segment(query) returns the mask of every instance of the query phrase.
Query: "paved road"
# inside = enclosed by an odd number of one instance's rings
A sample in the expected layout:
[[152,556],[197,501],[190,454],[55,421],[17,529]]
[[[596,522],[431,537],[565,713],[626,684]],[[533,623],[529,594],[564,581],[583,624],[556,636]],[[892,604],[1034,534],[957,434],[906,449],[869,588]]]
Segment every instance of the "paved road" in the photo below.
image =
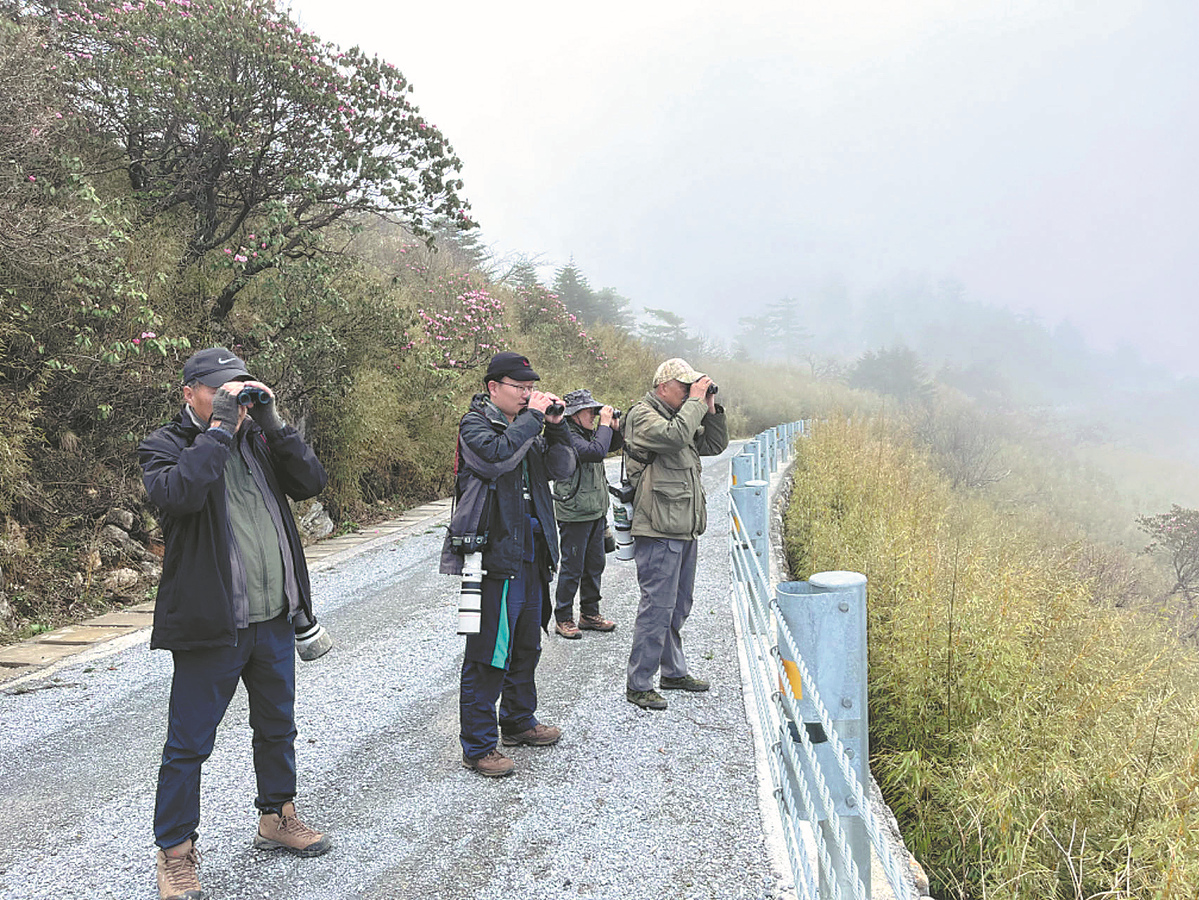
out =
[[[216,898],[621,898],[774,898],[782,891],[764,839],[750,731],[743,704],[734,631],[728,604],[727,463],[723,457],[708,465],[709,535],[701,541],[697,601],[684,635],[692,671],[715,685],[708,695],[671,695],[667,712],[640,711],[624,700],[624,675],[637,596],[633,564],[609,558],[603,610],[621,624],[615,633],[568,641],[548,635],[538,673],[540,719],[563,727],[564,739],[553,748],[515,748],[516,775],[492,782],[462,768],[457,737],[457,682],[463,643],[454,633],[457,580],[435,574],[440,528],[326,559],[312,574],[318,613],[337,643],[323,660],[298,664],[299,806],[306,818],[333,833],[334,850],[317,860],[282,858],[251,849],[254,787],[245,694],[239,689],[205,770],[200,843],[206,895]],[[170,655],[149,649],[144,632],[121,649],[69,662],[48,675],[0,688],[0,898],[154,898],[152,814],[154,778],[164,736]]]

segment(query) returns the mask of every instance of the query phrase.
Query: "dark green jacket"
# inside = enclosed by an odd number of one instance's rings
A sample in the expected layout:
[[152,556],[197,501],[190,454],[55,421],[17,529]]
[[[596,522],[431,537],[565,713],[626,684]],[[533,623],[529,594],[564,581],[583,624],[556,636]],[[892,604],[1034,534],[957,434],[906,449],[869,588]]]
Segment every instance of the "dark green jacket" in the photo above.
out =
[[567,419],[570,440],[578,458],[578,465],[575,472],[570,478],[554,482],[553,491],[555,513],[558,522],[590,521],[606,516],[609,503],[608,484],[603,461],[608,453],[622,448],[624,443],[622,435],[608,426],[600,425],[591,433],[572,419]]
[[728,445],[727,425],[723,407],[717,405],[715,413],[709,413],[705,402],[697,398],[688,398],[676,412],[651,391],[626,414],[624,426],[627,473],[636,489],[631,533],[635,536],[693,540],[706,530],[706,498],[701,479],[702,470],[701,455],[719,455]]

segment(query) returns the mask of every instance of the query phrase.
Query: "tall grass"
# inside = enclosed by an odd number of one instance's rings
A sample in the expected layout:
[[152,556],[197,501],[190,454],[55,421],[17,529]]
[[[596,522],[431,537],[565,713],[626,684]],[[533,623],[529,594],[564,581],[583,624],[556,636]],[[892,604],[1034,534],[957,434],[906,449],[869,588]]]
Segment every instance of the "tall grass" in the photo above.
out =
[[861,571],[869,578],[869,647],[872,766],[915,854],[926,864],[938,897],[985,898],[1194,898],[1199,886],[1199,658],[1167,636],[1154,620],[1094,602],[1093,581],[1077,573],[1074,545],[1046,545],[1043,524],[1023,507],[992,504],[976,493],[958,493],[903,433],[874,421],[851,424],[843,420],[819,425],[799,447],[792,498],[786,515],[788,556],[795,578],[834,568]]

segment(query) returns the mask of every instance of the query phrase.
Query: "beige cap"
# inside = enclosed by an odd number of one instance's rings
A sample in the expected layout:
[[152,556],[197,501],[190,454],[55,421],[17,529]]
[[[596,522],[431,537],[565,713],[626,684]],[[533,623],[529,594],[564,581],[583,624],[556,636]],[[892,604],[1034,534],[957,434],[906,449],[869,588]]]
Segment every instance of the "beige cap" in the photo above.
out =
[[703,376],[703,374],[695,370],[682,358],[671,358],[660,364],[655,373],[653,385],[654,387],[671,380],[676,380],[685,384],[691,384]]

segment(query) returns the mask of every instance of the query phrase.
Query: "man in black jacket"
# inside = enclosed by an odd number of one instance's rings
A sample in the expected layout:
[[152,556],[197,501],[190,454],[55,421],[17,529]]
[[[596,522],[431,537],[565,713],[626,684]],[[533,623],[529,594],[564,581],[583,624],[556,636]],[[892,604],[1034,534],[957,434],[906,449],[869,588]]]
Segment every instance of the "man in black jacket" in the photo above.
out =
[[[511,351],[494,355],[484,378],[485,393],[476,394],[460,424],[459,439],[464,461],[472,454],[480,464],[512,463],[496,480],[488,520],[479,527],[489,535],[484,549],[480,633],[467,636],[460,686],[460,738],[465,766],[491,778],[511,774],[515,763],[497,749],[497,699],[499,728],[504,746],[548,746],[559,741],[561,729],[539,723],[535,715],[537,699],[534,673],[541,653],[540,630],[547,626],[551,611],[548,585],[558,561],[558,539],[548,479],[569,477],[574,469],[574,457],[561,409],[550,415],[549,406],[562,403],[557,396],[535,389],[539,377],[525,357]],[[465,466],[459,471],[459,494],[465,479],[480,477]]]
[[[184,365],[183,408],[173,421],[149,435],[138,448],[146,491],[160,512],[165,544],[163,573],[158,590],[150,647],[172,650],[174,665],[167,734],[159,771],[154,824],[161,900],[200,898],[197,849],[201,766],[212,752],[217,727],[241,679],[248,692],[260,817],[254,847],[312,857],[329,850],[329,838],[302,823],[295,813],[294,618],[313,620],[309,581],[300,539],[285,496],[303,500],[321,492],[327,480],[325,470],[299,434],[279,418],[271,388],[250,378],[243,361],[222,346],[196,352]],[[249,386],[261,392],[259,402],[239,403],[238,394]]]

